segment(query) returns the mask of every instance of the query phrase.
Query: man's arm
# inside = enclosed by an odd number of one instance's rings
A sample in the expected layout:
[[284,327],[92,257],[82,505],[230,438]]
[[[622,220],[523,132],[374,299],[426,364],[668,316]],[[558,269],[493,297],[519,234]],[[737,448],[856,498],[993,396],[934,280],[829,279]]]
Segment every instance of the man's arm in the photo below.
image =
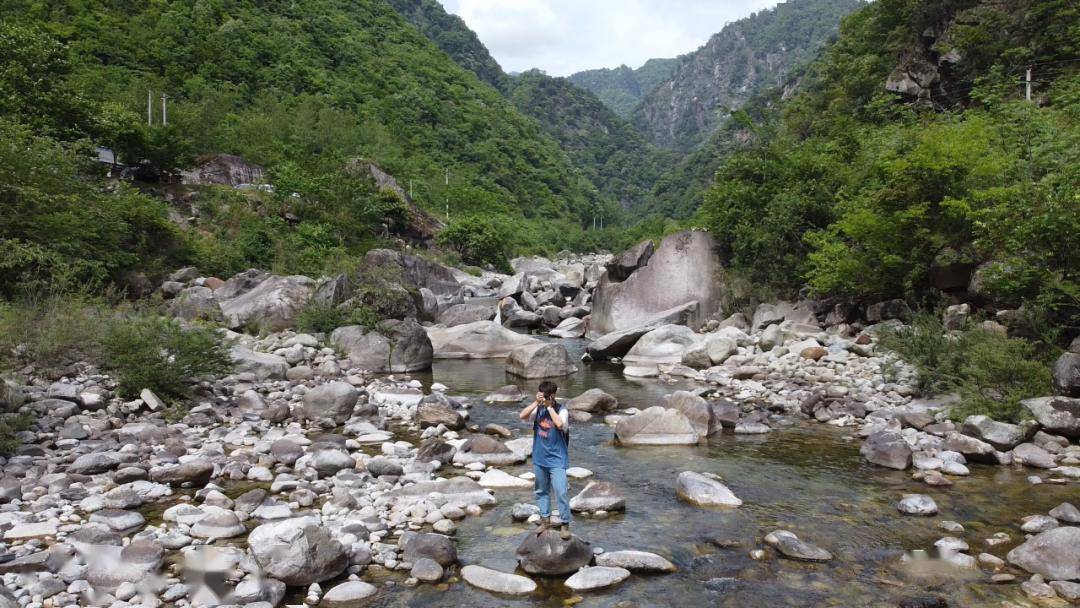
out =
[[519,414],[519,418],[522,420],[527,420],[534,412],[537,408],[539,402],[535,399],[532,403],[523,408]]
[[568,409],[564,407],[561,415],[554,406],[548,406],[548,411],[553,422],[558,429],[565,431],[568,423]]

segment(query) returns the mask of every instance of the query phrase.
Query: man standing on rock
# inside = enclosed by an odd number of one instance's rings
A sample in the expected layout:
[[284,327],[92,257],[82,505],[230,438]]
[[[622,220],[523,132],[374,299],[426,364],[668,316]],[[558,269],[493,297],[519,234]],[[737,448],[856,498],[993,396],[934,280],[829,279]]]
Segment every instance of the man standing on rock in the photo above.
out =
[[[569,410],[554,400],[558,387],[552,381],[542,381],[535,399],[519,413],[520,419],[527,420],[532,416],[533,424],[533,448],[532,455],[535,476],[534,487],[541,518],[536,532],[537,536],[554,523],[560,524],[560,537],[567,541],[570,537],[569,523],[571,514],[568,495],[567,469],[569,465],[568,449],[569,433]],[[551,522],[552,493],[557,504],[560,522]]]

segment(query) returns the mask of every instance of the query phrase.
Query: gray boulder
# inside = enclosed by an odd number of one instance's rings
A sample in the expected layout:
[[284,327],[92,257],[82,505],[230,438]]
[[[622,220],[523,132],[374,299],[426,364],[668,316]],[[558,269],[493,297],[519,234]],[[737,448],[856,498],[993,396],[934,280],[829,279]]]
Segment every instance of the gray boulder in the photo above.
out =
[[741,506],[742,502],[732,491],[717,478],[692,471],[684,471],[678,475],[676,482],[676,494],[679,499],[698,506],[731,508]]
[[905,494],[897,505],[897,509],[902,513],[910,515],[929,516],[938,513],[938,507],[935,501],[929,496],[918,494]]
[[412,254],[386,249],[373,249],[364,255],[364,270],[375,268],[390,272],[400,284],[416,289],[427,288],[437,296],[456,295],[460,290],[460,284],[456,277],[453,269],[443,265]]
[[653,406],[629,417],[619,420],[615,429],[615,439],[623,445],[687,445],[698,444],[700,437],[689,420],[681,411]]
[[468,303],[452,305],[438,316],[438,323],[447,327],[452,327],[474,323],[480,321],[489,321],[495,318],[496,312],[495,307],[491,305]]
[[624,568],[618,567],[599,566],[591,567],[585,566],[564,581],[565,586],[574,591],[587,591],[605,588],[618,584],[630,576],[630,572]]
[[332,382],[315,387],[303,395],[303,414],[306,419],[313,420],[327,419],[339,424],[344,423],[351,415],[359,397],[359,392],[352,386],[344,382]]
[[183,289],[169,304],[169,308],[174,316],[189,322],[197,320],[218,321],[222,320],[222,311],[213,291],[207,287],[199,286],[194,286]]
[[1033,573],[1041,575],[1049,580],[1080,581],[1080,527],[1070,526],[1062,526],[1035,535],[1019,546],[1011,550],[1007,555],[1007,560],[1011,563]]
[[1044,431],[1049,433],[1063,435],[1072,439],[1080,439],[1080,399],[1061,397],[1043,397],[1025,400],[1021,402],[1033,415]]
[[287,372],[290,367],[286,359],[280,356],[267,353],[257,352],[242,346],[234,346],[230,352],[235,371],[251,373],[259,380],[276,379],[284,379]]
[[685,353],[702,341],[701,337],[686,326],[672,324],[662,326],[643,335],[624,357],[623,362],[626,367],[634,367],[655,368],[659,365],[680,363]]
[[514,332],[493,321],[479,321],[449,328],[431,327],[426,329],[433,348],[433,357],[443,359],[499,358],[508,356],[516,347],[540,342],[534,338]]
[[493,437],[485,435],[474,435],[462,444],[453,457],[453,464],[462,466],[477,462],[487,465],[503,465],[519,463],[525,461],[526,455],[517,453]]
[[461,569],[462,578],[471,585],[495,593],[509,595],[524,595],[529,594],[536,590],[537,584],[529,578],[519,575],[501,572],[477,565],[468,565]]
[[266,575],[290,585],[308,585],[333,578],[343,572],[348,565],[348,557],[343,547],[329,530],[319,524],[312,518],[294,518],[262,524],[255,528],[248,537],[248,545],[254,555],[255,559]]
[[1017,425],[996,421],[984,415],[974,415],[966,417],[961,428],[962,432],[993,445],[998,450],[1007,451],[1029,438],[1034,433],[1035,427],[1028,425]]
[[647,265],[654,252],[654,245],[652,240],[646,240],[628,249],[606,265],[607,277],[614,282],[621,282],[630,277],[634,271]]
[[912,460],[912,450],[899,433],[885,430],[870,434],[861,447],[860,452],[869,462],[885,467],[903,470],[911,466]]
[[784,556],[793,559],[804,561],[822,562],[833,559],[832,554],[826,550],[810,543],[801,540],[792,532],[785,530],[776,530],[765,536],[765,542],[773,547]]
[[993,464],[997,464],[997,452],[991,444],[967,435],[955,431],[947,434],[945,438],[944,449],[961,453],[967,459],[976,462]]
[[432,533],[423,533],[414,535],[405,545],[403,555],[405,561],[414,562],[421,558],[427,558],[434,561],[444,568],[455,564],[458,558],[455,545],[452,539],[444,535]]
[[511,328],[536,328],[542,325],[543,319],[539,314],[530,311],[523,308],[511,297],[501,299],[498,306],[499,315],[502,325]]
[[1072,397],[1080,397],[1080,353],[1072,352],[1066,352],[1057,359],[1053,367],[1053,386],[1056,394]]
[[523,345],[511,351],[506,361],[506,372],[512,375],[527,378],[543,378],[564,376],[575,373],[578,369],[573,363],[566,349],[562,344],[538,342],[534,344]]
[[677,391],[664,396],[660,405],[665,408],[677,410],[687,417],[701,440],[721,429],[721,425],[715,416],[712,405],[701,397],[687,391]]
[[446,480],[424,481],[405,486],[391,491],[388,495],[392,502],[399,504],[408,504],[425,501],[440,506],[447,504],[476,504],[482,506],[490,506],[496,504],[495,498],[486,490],[475,481],[467,477],[457,476]]
[[566,405],[569,409],[593,413],[606,412],[612,411],[618,407],[618,402],[615,397],[598,388],[592,388],[567,402]]
[[325,608],[352,608],[377,593],[378,588],[371,584],[363,581],[355,580],[341,583],[334,586],[320,599],[319,606]]
[[531,574],[552,575],[564,575],[578,570],[592,561],[593,553],[590,545],[576,536],[564,541],[557,530],[546,530],[540,534],[528,533],[516,551],[519,564],[524,571]]
[[381,373],[388,372],[394,373],[419,371],[431,368],[433,356],[433,347],[426,331],[414,319],[388,320],[379,323],[373,331],[361,326],[348,326],[335,329],[330,336],[331,343],[346,353],[354,366],[368,371]]
[[610,482],[604,481],[592,481],[579,493],[570,499],[569,503],[573,512],[617,511],[624,511],[626,507],[626,498],[618,488]]
[[[297,314],[308,302],[315,290],[315,282],[308,277],[298,275],[286,277],[271,276],[262,281],[252,289],[232,299],[220,301],[221,311],[227,325],[234,330],[245,329],[255,332],[265,331],[269,332],[280,331],[292,327]],[[221,298],[220,289],[217,296]]]
[[1014,462],[1020,464],[1038,468],[1043,468],[1047,469],[1054,468],[1056,464],[1054,455],[1042,448],[1032,443],[1024,443],[1015,447],[1012,452]]
[[417,411],[417,421],[422,428],[444,424],[447,428],[456,430],[465,427],[464,417],[455,410],[444,396],[429,395],[422,399]]
[[594,300],[590,333],[598,336],[643,325],[658,313],[696,301],[695,306],[687,321],[695,326],[721,309],[726,293],[721,267],[711,237],[706,232],[689,231],[670,235],[665,238],[645,266],[637,268],[623,282],[604,275],[594,293]]
[[650,552],[631,550],[624,550],[602,553],[595,558],[597,566],[618,567],[623,568],[631,572],[652,574],[657,573],[669,573],[677,570],[676,566],[662,556]]
[[570,317],[560,321],[555,328],[549,331],[550,335],[557,337],[569,339],[580,338],[584,337],[586,330],[585,323],[583,319],[575,317]]

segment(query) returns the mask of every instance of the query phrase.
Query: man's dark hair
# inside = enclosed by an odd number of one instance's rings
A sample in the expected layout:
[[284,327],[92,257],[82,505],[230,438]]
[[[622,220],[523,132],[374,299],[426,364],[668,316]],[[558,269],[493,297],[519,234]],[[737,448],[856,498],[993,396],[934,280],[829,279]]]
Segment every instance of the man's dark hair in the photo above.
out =
[[544,381],[540,383],[538,390],[542,393],[547,397],[551,397],[557,392],[558,388],[557,384],[551,381]]

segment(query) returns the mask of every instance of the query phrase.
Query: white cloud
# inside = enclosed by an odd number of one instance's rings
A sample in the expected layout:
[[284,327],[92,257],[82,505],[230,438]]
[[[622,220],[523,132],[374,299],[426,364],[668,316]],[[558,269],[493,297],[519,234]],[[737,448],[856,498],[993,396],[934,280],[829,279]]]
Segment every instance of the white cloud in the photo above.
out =
[[673,57],[696,49],[727,23],[776,4],[774,0],[441,0],[447,11],[460,15],[507,71],[521,71],[535,67],[554,75],[567,75],[585,69],[617,66],[624,63],[635,68],[653,57]]

